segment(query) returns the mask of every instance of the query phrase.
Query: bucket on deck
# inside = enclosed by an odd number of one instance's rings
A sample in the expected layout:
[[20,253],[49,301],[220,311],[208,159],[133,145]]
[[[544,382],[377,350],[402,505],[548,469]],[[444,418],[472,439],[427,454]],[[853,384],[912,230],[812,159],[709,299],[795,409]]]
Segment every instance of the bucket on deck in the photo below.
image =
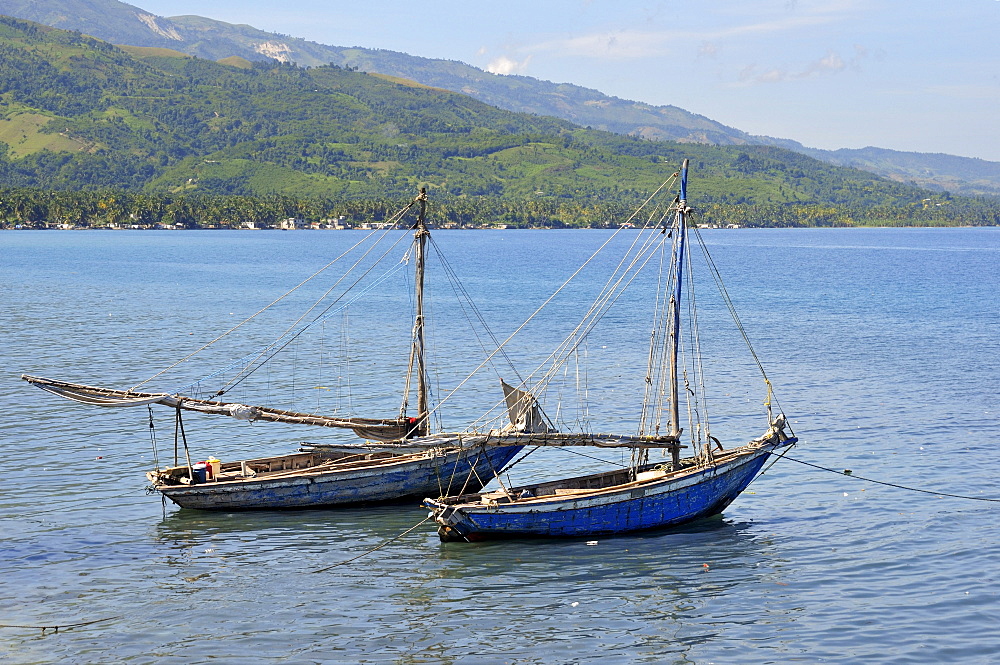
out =
[[208,474],[208,465],[204,462],[200,462],[192,465],[192,484],[206,483]]
[[208,472],[207,477],[210,480],[217,479],[221,469],[221,461],[213,456],[209,458],[206,462]]

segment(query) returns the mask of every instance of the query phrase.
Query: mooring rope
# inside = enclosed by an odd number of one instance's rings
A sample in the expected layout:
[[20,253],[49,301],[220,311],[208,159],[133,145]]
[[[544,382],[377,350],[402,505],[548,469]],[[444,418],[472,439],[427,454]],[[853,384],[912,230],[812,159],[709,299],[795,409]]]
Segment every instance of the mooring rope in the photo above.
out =
[[389,544],[407,535],[431,519],[429,515],[420,522],[398,535],[385,541],[379,545],[369,550],[349,559],[335,563],[324,568],[312,571],[314,573],[320,573],[325,572],[333,568],[353,562],[375,552]]
[[121,618],[121,616],[116,616],[96,620],[60,625],[12,625],[0,624],[0,628],[8,628],[29,629],[40,630],[44,633],[48,630],[53,630],[57,632],[62,628],[71,628],[85,626],[110,621]]
[[1000,503],[1000,499],[985,497],[975,497],[941,492],[919,488],[911,487],[902,485],[855,475],[852,470],[848,469],[841,470],[833,469],[783,455],[778,459],[784,459],[825,471],[855,479],[905,490],[940,496],[963,499]]

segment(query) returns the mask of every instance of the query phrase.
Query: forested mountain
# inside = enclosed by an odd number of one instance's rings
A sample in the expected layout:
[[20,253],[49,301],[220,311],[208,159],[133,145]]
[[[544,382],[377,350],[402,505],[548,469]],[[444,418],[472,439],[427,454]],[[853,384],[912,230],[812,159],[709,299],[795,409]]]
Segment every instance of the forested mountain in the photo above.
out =
[[442,201],[478,197],[516,207],[540,206],[567,223],[598,223],[609,207],[630,205],[673,173],[683,157],[691,157],[698,171],[697,190],[706,214],[719,221],[792,224],[832,223],[879,219],[887,222],[964,220],[974,223],[995,223],[995,213],[982,203],[937,197],[918,189],[772,147],[729,147],[661,142],[584,129],[563,120],[505,111],[459,94],[400,80],[332,66],[303,68],[270,60],[251,63],[238,57],[223,64],[162,49],[129,47],[122,49],[84,35],[0,17],[0,139],[6,147],[0,163],[0,180],[9,187],[93,191],[109,189],[175,196],[187,193],[337,199],[381,199],[410,195],[424,184]]
[[274,59],[306,66],[335,65],[410,79],[428,85],[462,93],[503,109],[564,118],[580,125],[649,138],[727,144],[755,143],[750,135],[673,106],[656,106],[610,97],[594,90],[570,84],[557,84],[528,77],[495,75],[460,62],[422,58],[394,51],[325,45],[294,37],[266,32],[247,25],[235,25],[198,16],[157,17],[135,6],[114,0],[0,0],[0,13],[60,28],[77,30],[113,43],[168,48],[206,59],[218,60],[235,55],[250,60]]
[[218,60],[234,56],[252,61],[271,59],[307,66],[334,64],[413,80],[423,84],[459,92],[504,109],[558,117],[582,126],[652,139],[727,145],[776,145],[831,163],[867,170],[887,178],[940,191],[973,195],[1000,195],[1000,163],[945,155],[900,152],[877,148],[829,151],[807,148],[796,141],[751,135],[672,105],[658,106],[606,96],[598,91],[566,83],[558,84],[523,76],[499,76],[459,62],[421,58],[394,51],[331,46],[260,30],[247,25],[236,25],[197,16],[158,17],[138,7],[114,0],[0,0],[0,12],[61,28],[77,30],[117,44],[169,48],[205,59]]
[[860,149],[842,149],[831,151],[803,148],[797,151],[831,163],[866,170],[897,181],[910,183],[930,189],[970,195],[1000,196],[1000,163],[939,153],[926,153],[904,152],[871,147]]

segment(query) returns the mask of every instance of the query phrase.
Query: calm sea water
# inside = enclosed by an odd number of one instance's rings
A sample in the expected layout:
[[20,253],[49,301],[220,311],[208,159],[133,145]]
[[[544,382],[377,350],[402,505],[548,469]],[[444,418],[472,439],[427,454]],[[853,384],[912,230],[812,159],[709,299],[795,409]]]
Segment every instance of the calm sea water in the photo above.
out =
[[[108,620],[57,632],[0,627],[0,663],[1000,663],[1000,504],[914,492],[858,480],[862,476],[926,490],[1000,500],[1000,229],[714,230],[704,235],[802,444],[789,453],[796,459],[855,473],[851,478],[784,460],[768,471],[721,516],[670,532],[588,540],[441,544],[429,523],[351,564],[313,572],[373,549],[416,525],[426,514],[416,505],[291,512],[211,514],[179,510],[145,494],[143,472],[153,465],[146,409],[91,409],[38,391],[19,380],[21,372],[121,388],[137,384],[273,300],[361,236],[353,232],[11,232],[0,233],[0,624],[36,627]],[[406,360],[397,343],[408,335],[406,281],[374,291],[374,314],[357,305],[338,310],[285,352],[291,369],[262,371],[231,395],[339,412],[396,413]],[[440,232],[433,236],[501,339],[609,235],[598,231]],[[610,316],[548,392],[546,407],[559,421],[619,432],[636,415],[649,326]],[[724,328],[720,306],[706,296],[702,324],[710,376],[720,384],[715,433],[729,445],[762,430],[763,385]],[[147,384],[160,390],[186,385],[269,340],[331,282],[320,278],[186,364]],[[290,451],[303,439],[333,441],[336,434],[190,417],[187,427],[197,455],[234,459]],[[443,396],[483,357],[460,308],[434,299],[431,345],[440,361],[434,389]],[[575,286],[509,352],[519,372],[528,373],[575,320],[597,280]],[[596,461],[557,450],[519,463],[511,479],[576,474]],[[487,374],[443,411],[447,429],[466,422],[496,398],[495,375]],[[160,462],[173,453],[170,414],[154,414]],[[647,306],[637,299],[624,309],[643,314]]]

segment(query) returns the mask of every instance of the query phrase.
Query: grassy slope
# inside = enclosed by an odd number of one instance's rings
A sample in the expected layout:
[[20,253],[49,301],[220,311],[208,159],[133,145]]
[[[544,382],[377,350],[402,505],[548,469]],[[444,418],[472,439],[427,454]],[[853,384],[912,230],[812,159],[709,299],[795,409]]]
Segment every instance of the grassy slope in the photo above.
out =
[[276,57],[308,66],[335,64],[468,94],[479,100],[508,110],[555,116],[585,126],[652,139],[727,145],[771,145],[785,148],[834,164],[864,169],[897,181],[968,195],[1000,195],[1000,163],[943,155],[908,153],[870,148],[854,151],[826,151],[807,148],[792,140],[753,136],[674,106],[655,106],[616,98],[579,86],[542,81],[528,77],[493,75],[460,62],[422,58],[386,50],[331,46],[197,16],[154,17],[137,7],[115,0],[0,0],[0,12],[94,35],[109,42],[175,49],[198,57],[243,66],[250,61]]
[[666,179],[685,156],[694,159],[705,202],[734,205],[805,203],[819,205],[912,205],[929,194],[858,171],[832,166],[789,151],[765,147],[724,147],[651,141],[580,128],[560,119],[508,112],[461,95],[393,78],[329,67],[302,69],[265,62],[238,68],[159,49],[120,49],[86,37],[4,18],[0,24],[0,72],[9,85],[1,106],[10,147],[4,176],[10,185],[91,189],[113,187],[151,192],[200,192],[254,195],[283,193],[299,196],[381,197],[411,192],[422,183],[450,196],[484,195],[517,199],[552,198],[631,202]]

